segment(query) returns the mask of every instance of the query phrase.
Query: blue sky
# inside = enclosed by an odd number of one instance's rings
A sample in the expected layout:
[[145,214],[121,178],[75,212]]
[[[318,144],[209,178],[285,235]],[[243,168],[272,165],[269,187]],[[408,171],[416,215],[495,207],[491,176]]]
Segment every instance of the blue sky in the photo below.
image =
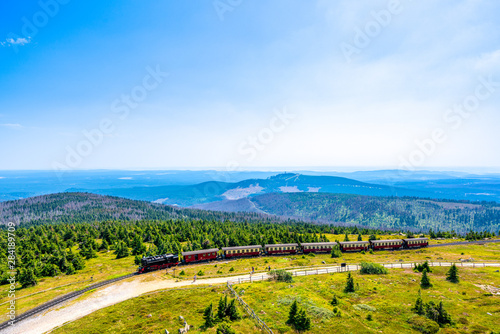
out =
[[[493,1],[265,1],[95,1],[45,0],[1,3],[0,28],[0,169],[116,169],[221,168],[365,166],[422,168],[445,167],[499,167],[500,43],[500,3]],[[138,97],[124,114],[117,111],[126,95]],[[158,70],[162,73],[158,82],[150,74]],[[97,134],[93,143],[85,133]],[[106,132],[99,127],[107,123]]]

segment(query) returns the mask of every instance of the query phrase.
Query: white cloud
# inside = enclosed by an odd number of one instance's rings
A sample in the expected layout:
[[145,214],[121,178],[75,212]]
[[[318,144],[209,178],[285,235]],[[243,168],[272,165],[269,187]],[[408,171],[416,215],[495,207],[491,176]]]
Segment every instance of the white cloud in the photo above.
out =
[[0,43],[2,46],[21,45],[29,44],[31,42],[31,38],[29,37],[27,38],[17,38],[15,39],[11,38],[7,38],[5,42],[0,42]]
[[23,126],[19,124],[5,123],[7,124],[0,124],[0,126],[7,127],[13,129],[19,129],[23,128]]

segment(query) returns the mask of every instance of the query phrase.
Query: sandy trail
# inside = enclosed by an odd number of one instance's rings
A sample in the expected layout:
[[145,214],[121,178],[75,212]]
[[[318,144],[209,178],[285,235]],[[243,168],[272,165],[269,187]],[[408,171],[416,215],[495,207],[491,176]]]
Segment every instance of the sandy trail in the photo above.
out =
[[161,278],[158,272],[151,275],[143,275],[125,280],[102,288],[95,291],[81,299],[68,301],[49,310],[22,321],[14,326],[3,330],[2,333],[15,334],[39,334],[47,332],[66,323],[80,318],[98,310],[152,291],[173,288],[202,285],[224,284],[229,279],[248,278],[250,275],[245,275],[230,277],[224,277],[208,279],[202,279],[195,282],[188,280],[184,280],[177,282],[174,280]]

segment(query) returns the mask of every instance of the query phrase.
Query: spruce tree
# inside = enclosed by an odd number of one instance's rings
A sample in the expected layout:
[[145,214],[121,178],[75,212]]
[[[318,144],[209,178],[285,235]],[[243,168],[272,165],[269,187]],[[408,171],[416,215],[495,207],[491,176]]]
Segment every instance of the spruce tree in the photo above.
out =
[[458,269],[454,263],[449,270],[446,275],[446,279],[451,282],[453,283],[457,283],[459,282]]
[[205,309],[203,319],[204,317],[205,322],[204,326],[207,328],[210,328],[214,326],[215,322],[215,318],[213,312],[213,307],[212,303]]
[[431,284],[427,274],[427,269],[424,269],[422,274],[422,278],[421,281],[420,286],[425,289],[432,287],[432,284]]
[[295,299],[290,308],[289,315],[288,319],[286,323],[290,325],[295,325],[297,315],[298,311],[298,307],[297,302]]
[[357,242],[358,241],[362,241],[362,237],[361,234],[358,234]]
[[305,331],[310,329],[311,327],[311,323],[310,319],[306,314],[305,310],[303,309],[301,309],[298,313],[295,320],[295,323],[294,327],[299,331]]
[[350,241],[348,235],[347,231],[345,234],[344,242],[346,242]]
[[419,288],[419,291],[417,299],[415,303],[415,305],[413,309],[414,312],[420,315],[424,315],[425,314],[424,305],[421,296],[421,291]]
[[19,282],[23,288],[36,285],[38,283],[32,267],[28,267],[30,268],[22,269],[21,273],[19,277]]
[[236,299],[232,299],[230,303],[229,302],[228,310],[227,314],[231,321],[234,321],[240,319],[240,316],[237,309],[236,304]]
[[346,285],[344,291],[344,292],[348,293],[353,292],[355,291],[355,287],[353,278],[350,272],[349,271],[347,278]]
[[217,316],[221,321],[226,315],[227,299],[227,295],[226,294],[225,298],[220,298],[218,306]]
[[441,326],[452,323],[451,317],[444,308],[442,302],[440,302],[438,308],[438,322],[440,325]]

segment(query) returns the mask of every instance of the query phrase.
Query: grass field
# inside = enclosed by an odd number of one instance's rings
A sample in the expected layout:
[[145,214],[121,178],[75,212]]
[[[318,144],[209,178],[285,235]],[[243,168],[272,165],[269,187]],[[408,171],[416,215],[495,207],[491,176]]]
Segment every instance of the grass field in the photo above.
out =
[[[364,260],[374,262],[423,261],[427,260],[436,261],[457,261],[461,258],[472,258],[476,261],[494,261],[500,259],[500,243],[492,243],[483,245],[475,245],[453,246],[415,250],[409,250],[392,252],[388,251],[376,252],[374,254],[344,253],[342,258],[332,259],[329,254],[316,255],[315,257],[298,255],[294,256],[259,257],[255,258],[216,262],[186,266],[179,266],[176,270],[176,276],[179,277],[179,273],[184,270],[186,279],[190,279],[202,269],[204,276],[198,275],[198,278],[220,276],[227,276],[233,274],[249,273],[253,266],[256,271],[263,271],[270,265],[272,269],[281,268],[291,268],[305,266],[322,265],[322,263],[331,264],[346,262],[351,263],[358,263]],[[97,258],[87,261],[84,269],[73,275],[65,275],[42,278],[36,286],[17,290],[16,298],[22,297],[17,301],[17,310],[19,314],[66,293],[81,289],[96,282],[113,278],[134,272],[137,268],[133,263],[133,256],[116,260],[114,252],[99,252]],[[0,290],[0,309],[7,308],[7,304],[1,304],[8,301],[7,295],[8,291],[7,286],[2,286]],[[343,240],[344,235],[326,235],[331,240]],[[1,312],[0,321],[6,321],[6,312]],[[378,236],[384,238],[398,238],[398,235]],[[350,239],[355,241],[357,236],[351,234]],[[452,242],[449,240],[431,241],[434,242]],[[169,276],[174,272],[171,269]],[[94,281],[89,282],[92,276]],[[363,236],[365,240],[369,236]]]
[[[201,328],[203,324],[203,310],[212,302],[216,311],[220,297],[229,292],[223,284],[219,286],[162,291],[135,298],[95,312],[88,316],[54,330],[52,333],[79,333],[83,334],[122,333],[164,333],[166,328],[172,333],[177,333],[179,328],[183,327],[183,323],[179,320],[179,316],[183,316],[192,328],[190,332],[216,333],[216,327],[205,329]],[[244,317],[240,320],[232,322],[231,326],[238,333],[250,333],[259,332],[251,318]],[[244,313],[239,309],[241,316]]]
[[[296,299],[312,319],[312,329],[305,333],[420,333],[415,328],[417,323],[428,321],[415,315],[411,310],[417,296],[421,274],[409,270],[391,269],[388,275],[362,275],[354,272],[354,281],[360,286],[355,293],[343,293],[346,277],[346,273],[301,277],[295,277],[293,283],[261,282],[234,286],[240,295],[268,325],[276,333],[295,333],[293,329],[285,324],[291,303]],[[95,312],[90,315],[55,330],[54,333],[162,333],[166,327],[171,333],[179,327],[178,316],[182,314],[194,327],[193,332],[214,333],[214,329],[204,330],[201,326],[203,322],[202,314],[203,308],[211,302],[215,304],[226,289],[223,285],[196,289],[163,291],[135,298]],[[500,317],[500,296],[492,295],[476,285],[500,286],[500,275],[495,268],[460,268],[461,283],[456,284],[445,281],[445,274],[448,269],[435,267],[430,275],[433,287],[422,292],[424,302],[433,301],[437,302],[442,301],[446,310],[450,313],[455,324],[451,327],[441,329],[439,333],[489,333],[498,326]],[[233,327],[237,333],[260,333],[251,319],[245,318],[234,323]],[[334,316],[330,302],[334,292],[339,299],[340,317]],[[366,320],[369,313],[373,320]]]

